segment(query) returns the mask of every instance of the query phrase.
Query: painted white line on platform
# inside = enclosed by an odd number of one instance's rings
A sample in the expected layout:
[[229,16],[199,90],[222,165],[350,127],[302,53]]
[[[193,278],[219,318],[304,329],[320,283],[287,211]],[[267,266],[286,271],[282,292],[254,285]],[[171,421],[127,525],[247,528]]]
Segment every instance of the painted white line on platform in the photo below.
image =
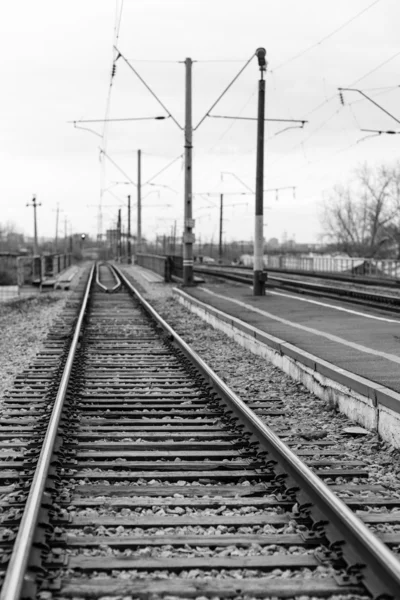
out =
[[375,356],[379,356],[387,360],[400,364],[400,357],[395,355],[375,350],[334,335],[284,319],[241,301],[218,294],[202,286],[200,289],[214,296],[230,302],[271,319],[294,328],[325,338],[329,340]]
[[153,272],[148,272],[148,270],[142,267],[138,266],[136,266],[141,276],[149,283],[159,283],[164,281],[164,280],[160,275],[152,273]]
[[377,320],[392,323],[396,323],[400,325],[400,320],[396,319],[392,319],[387,317],[383,317],[372,315],[354,310],[314,300],[308,299],[301,297],[289,294],[268,290],[268,294],[281,296],[297,300],[298,301],[306,302],[333,309],[344,312],[347,312],[351,314]]

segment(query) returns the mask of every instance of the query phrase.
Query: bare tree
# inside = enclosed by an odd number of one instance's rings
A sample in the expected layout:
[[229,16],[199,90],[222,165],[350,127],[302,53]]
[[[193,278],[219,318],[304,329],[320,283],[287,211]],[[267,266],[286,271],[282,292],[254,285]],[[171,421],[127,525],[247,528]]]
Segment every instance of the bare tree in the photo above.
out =
[[9,252],[16,251],[23,240],[23,237],[17,230],[14,223],[10,222],[0,223],[0,251],[4,251]]
[[365,164],[358,168],[355,172],[353,180],[345,186],[341,185],[335,186],[325,200],[322,220],[325,233],[330,242],[337,244],[337,247],[346,252],[351,256],[359,256],[374,257],[386,255],[392,249],[398,256],[400,245],[400,162],[392,166],[383,165],[373,168]]

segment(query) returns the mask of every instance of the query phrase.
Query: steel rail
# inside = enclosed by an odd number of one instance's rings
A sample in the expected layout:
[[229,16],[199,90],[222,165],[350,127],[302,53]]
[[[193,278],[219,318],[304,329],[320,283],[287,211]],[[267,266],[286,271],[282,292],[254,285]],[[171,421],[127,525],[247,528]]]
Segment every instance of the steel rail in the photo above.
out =
[[[116,282],[116,284],[110,289],[103,285],[100,281],[99,272],[99,268],[102,264],[106,265],[106,263],[96,263],[96,283],[104,292],[108,293],[112,293],[116,291],[120,288],[122,284],[116,272],[111,269],[110,269],[113,276]],[[111,268],[108,266],[107,264],[108,268]]]
[[96,263],[96,275],[95,279],[96,285],[106,293],[108,293],[108,288],[101,283],[100,280],[99,271],[100,271],[99,267],[104,263]]
[[[267,270],[268,274],[268,281],[275,287],[292,290],[298,293],[307,293],[310,295],[328,297],[334,299],[339,299],[376,308],[390,310],[396,312],[400,311],[400,297],[383,295],[379,293],[359,290],[336,287],[332,287],[332,284],[328,285],[278,277]],[[219,277],[238,282],[247,284],[252,282],[251,273],[237,271],[238,273],[220,270],[216,267],[207,268],[201,267],[195,267],[195,272]],[[355,281],[349,281],[349,283],[358,283]]]
[[32,483],[19,528],[1,591],[0,600],[19,600],[22,592],[38,519],[40,509],[43,499],[50,464],[52,457],[58,429],[73,363],[78,344],[93,278],[94,264],[91,269],[67,359],[50,418],[46,434],[36,467]]
[[329,488],[318,476],[314,474],[264,422],[236,395],[200,357],[164,320],[120,271],[116,269],[123,282],[139,301],[144,308],[168,334],[170,338],[223,398],[237,415],[248,427],[262,444],[297,483],[330,521],[353,551],[350,555],[354,565],[354,550],[359,564],[362,560],[367,568],[363,575],[366,579],[363,583],[374,595],[387,593],[396,598],[400,587],[400,562],[396,557]]
[[[396,288],[400,285],[400,278],[379,277],[370,275],[361,275],[330,271],[310,271],[291,268],[283,268],[267,266],[265,268],[270,276],[272,274],[293,275],[317,279],[337,281],[362,285],[379,287]],[[253,268],[242,265],[224,265],[205,263],[198,263],[197,268],[222,269],[228,268],[234,271],[246,273],[247,272],[252,274]]]
[[110,293],[112,293],[118,290],[122,285],[121,279],[119,277],[115,270],[111,269],[111,271],[116,281],[116,285],[112,288],[111,287]]

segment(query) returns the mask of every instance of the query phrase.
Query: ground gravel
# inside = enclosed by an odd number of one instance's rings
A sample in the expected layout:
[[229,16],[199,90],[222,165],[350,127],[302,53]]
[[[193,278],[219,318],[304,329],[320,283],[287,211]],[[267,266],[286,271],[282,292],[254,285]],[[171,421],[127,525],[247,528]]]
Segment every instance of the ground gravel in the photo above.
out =
[[5,391],[11,387],[15,377],[29,365],[42,346],[52,324],[62,312],[72,292],[58,291],[52,291],[36,296],[9,301],[0,304],[0,376],[0,407]]

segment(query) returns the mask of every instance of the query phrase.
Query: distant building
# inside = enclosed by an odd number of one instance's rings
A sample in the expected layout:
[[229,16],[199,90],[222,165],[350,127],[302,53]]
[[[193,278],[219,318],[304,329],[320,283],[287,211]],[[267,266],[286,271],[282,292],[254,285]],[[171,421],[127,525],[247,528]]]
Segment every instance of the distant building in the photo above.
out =
[[279,248],[280,247],[280,243],[278,238],[274,237],[272,238],[271,238],[266,242],[267,250],[275,250]]

